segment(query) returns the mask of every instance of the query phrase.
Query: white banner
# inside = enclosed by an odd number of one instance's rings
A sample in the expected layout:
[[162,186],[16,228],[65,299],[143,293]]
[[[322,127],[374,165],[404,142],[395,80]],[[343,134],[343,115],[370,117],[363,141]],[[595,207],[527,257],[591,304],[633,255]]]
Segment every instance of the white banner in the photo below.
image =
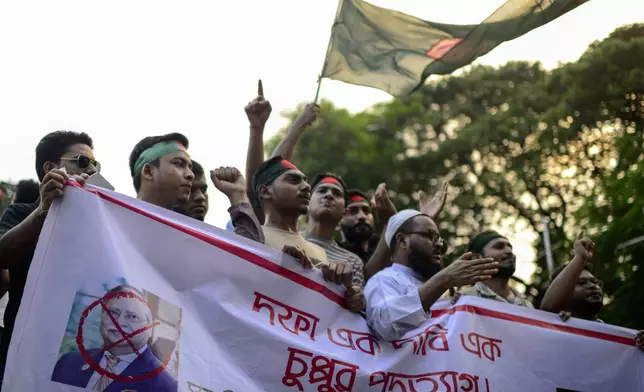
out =
[[85,190],[67,186],[63,202],[50,210],[33,260],[11,344],[3,392],[55,392],[88,390],[153,392],[176,391],[246,392],[261,391],[361,391],[388,392],[466,391],[470,392],[527,391],[644,391],[644,354],[634,346],[635,331],[576,319],[562,324],[556,315],[477,298],[461,298],[455,306],[443,301],[432,309],[432,320],[394,343],[378,341],[370,334],[363,318],[343,308],[342,287],[325,285],[318,270],[304,271],[292,259],[275,250],[202,223],[108,191]]

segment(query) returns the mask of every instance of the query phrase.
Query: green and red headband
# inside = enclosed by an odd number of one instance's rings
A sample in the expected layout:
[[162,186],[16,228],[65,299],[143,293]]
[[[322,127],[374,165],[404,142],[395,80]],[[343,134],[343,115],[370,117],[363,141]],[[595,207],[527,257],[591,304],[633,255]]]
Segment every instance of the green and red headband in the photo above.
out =
[[294,170],[298,170],[298,168],[290,162],[280,156],[276,156],[262,163],[262,164],[255,172],[252,179],[252,184],[254,193],[253,204],[258,208],[260,207],[259,200],[259,187],[262,185],[271,185],[279,176],[288,171]]
[[149,147],[140,154],[135,163],[133,170],[133,175],[135,176],[140,173],[143,167],[146,163],[150,163],[168,154],[179,151],[187,151],[184,145],[177,141],[169,140],[157,143]]

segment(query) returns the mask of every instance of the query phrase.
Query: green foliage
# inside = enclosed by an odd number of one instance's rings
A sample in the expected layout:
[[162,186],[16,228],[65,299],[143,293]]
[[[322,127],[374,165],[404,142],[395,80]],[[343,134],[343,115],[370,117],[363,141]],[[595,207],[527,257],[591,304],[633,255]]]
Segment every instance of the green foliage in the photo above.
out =
[[[320,118],[302,137],[292,160],[309,176],[329,170],[344,177],[349,187],[372,191],[381,182],[387,183],[399,208],[417,206],[417,191],[434,191],[443,179],[449,179],[453,191],[439,226],[453,249],[460,250],[470,236],[492,225],[510,225],[516,230],[529,229],[541,234],[543,217],[548,219],[556,264],[568,262],[576,233],[586,224],[597,242],[596,273],[607,282],[606,290],[610,303],[602,316],[616,324],[644,327],[644,316],[638,307],[644,302],[644,286],[635,290],[635,283],[644,277],[642,243],[614,252],[620,242],[642,234],[643,141],[644,43],[644,23],[619,28],[603,41],[593,43],[578,61],[547,71],[538,63],[511,62],[497,68],[479,65],[471,67],[461,75],[441,78],[409,96],[376,106],[365,112],[352,114],[323,101]],[[538,305],[547,276],[541,241],[537,240],[539,255],[531,293]],[[267,150],[272,150],[285,134],[285,129],[267,143]],[[299,110],[289,114],[292,121]]]

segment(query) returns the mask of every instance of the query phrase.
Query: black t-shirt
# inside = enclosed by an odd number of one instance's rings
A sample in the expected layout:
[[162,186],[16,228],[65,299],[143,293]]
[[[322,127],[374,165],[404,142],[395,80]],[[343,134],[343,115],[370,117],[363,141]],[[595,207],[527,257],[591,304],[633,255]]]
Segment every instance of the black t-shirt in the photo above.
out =
[[[20,258],[14,261],[9,269],[10,286],[8,291],[9,293],[9,300],[4,315],[4,328],[0,345],[0,371],[4,367],[10,339],[14,326],[26,282],[28,272],[35,250],[35,243],[32,248],[27,250],[22,254],[16,257]],[[0,237],[27,218],[38,206],[38,202],[28,204],[22,203],[9,205],[5,210],[0,219]]]

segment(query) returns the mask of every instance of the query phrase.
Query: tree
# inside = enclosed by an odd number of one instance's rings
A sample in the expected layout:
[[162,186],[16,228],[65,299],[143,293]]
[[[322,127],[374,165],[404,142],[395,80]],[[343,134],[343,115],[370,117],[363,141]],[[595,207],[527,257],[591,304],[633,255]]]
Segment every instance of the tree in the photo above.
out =
[[576,64],[573,71],[576,78],[593,82],[584,87],[577,85],[571,90],[570,99],[572,105],[592,107],[597,110],[583,112],[583,124],[594,124],[592,132],[588,130],[584,133],[595,138],[587,154],[603,163],[592,166],[594,183],[587,193],[580,195],[585,202],[575,214],[579,224],[589,226],[596,243],[594,274],[604,282],[609,301],[602,313],[603,319],[607,322],[633,328],[642,328],[644,321],[642,306],[644,302],[644,287],[638,283],[644,281],[644,204],[644,83],[644,70],[641,66],[644,59],[644,25],[638,24],[618,29],[602,42],[594,43]]
[[[608,282],[620,273],[612,258],[599,249],[611,229],[619,232],[621,226],[607,226],[598,218],[604,214],[624,210],[620,201],[609,208],[623,208],[604,212],[607,197],[623,194],[622,186],[636,187],[623,179],[642,176],[642,119],[634,114],[634,108],[641,110],[641,94],[644,90],[644,24],[619,28],[603,41],[593,43],[578,61],[547,71],[538,63],[511,62],[497,68],[479,65],[471,67],[460,75],[440,78],[410,96],[376,106],[362,113],[352,114],[323,101],[320,118],[303,136],[292,159],[309,176],[330,170],[344,177],[349,186],[369,190],[384,180],[394,192],[394,200],[399,208],[417,206],[417,191],[435,188],[445,178],[458,189],[441,218],[440,226],[452,249],[460,250],[471,235],[493,225],[512,224],[518,230],[525,227],[541,234],[543,217],[547,218],[556,264],[568,262],[573,240],[584,222],[597,228],[590,233],[598,236],[598,258],[606,257],[597,273]],[[544,254],[541,250],[531,292],[537,305],[548,277]],[[629,309],[616,283],[607,285],[606,291],[611,303],[606,312],[616,307]],[[615,313],[614,322],[628,326],[632,319]],[[283,136],[284,130],[266,144],[270,151]],[[614,249],[615,241],[607,241],[605,247]],[[640,231],[629,229],[629,236]],[[541,239],[534,245],[542,249]],[[635,220],[618,224],[636,224]]]

